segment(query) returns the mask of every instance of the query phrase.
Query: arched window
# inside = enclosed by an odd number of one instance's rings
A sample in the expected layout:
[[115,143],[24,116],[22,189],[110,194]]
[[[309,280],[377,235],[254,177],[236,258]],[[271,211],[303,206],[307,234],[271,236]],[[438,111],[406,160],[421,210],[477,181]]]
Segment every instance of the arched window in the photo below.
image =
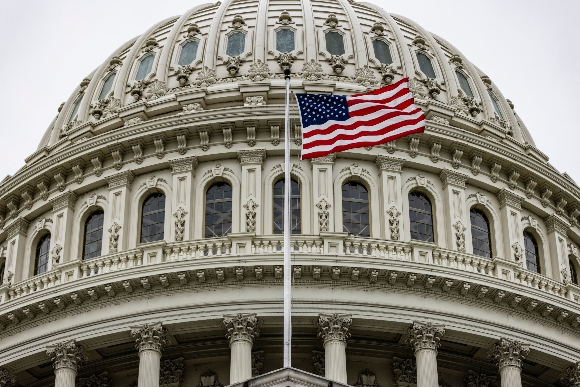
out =
[[429,78],[436,78],[436,76],[431,60],[428,56],[423,53],[419,52],[418,51],[416,55],[421,71]]
[[244,52],[246,35],[242,32],[236,32],[228,36],[227,40],[226,55],[231,57],[240,55]]
[[161,193],[154,193],[147,197],[143,203],[142,209],[141,234],[140,243],[145,243],[163,240],[164,238],[165,203],[165,195]]
[[494,95],[488,90],[488,93],[490,97],[495,112],[496,112],[500,119],[504,120],[504,118],[500,108],[499,107],[498,103]]
[[77,99],[74,104],[73,109],[70,116],[69,117],[67,123],[69,123],[75,119],[77,115],[78,111],[80,107],[81,102],[83,98],[84,94],[81,94]]
[[39,240],[36,247],[35,262],[34,271],[34,275],[38,275],[43,273],[48,270],[49,255],[50,241],[51,237],[50,234],[46,234]]
[[411,239],[429,242],[434,242],[434,233],[432,211],[432,206],[430,201],[426,195],[420,192],[409,192],[408,198],[409,202],[409,211],[410,225]]
[[200,41],[194,40],[190,41],[183,46],[181,50],[180,56],[178,61],[178,65],[181,66],[190,65],[195,59],[197,55],[198,46]]
[[377,39],[372,41],[374,52],[375,57],[383,64],[392,64],[393,61],[389,46],[386,42],[381,40]]
[[357,182],[346,182],[342,188],[342,209],[343,231],[355,236],[370,237],[370,229],[369,202],[368,191],[365,186]]
[[325,33],[326,46],[326,50],[332,55],[341,55],[345,54],[344,41],[344,37],[338,32],[334,31],[330,31]]
[[152,68],[155,56],[155,55],[151,54],[141,59],[135,78],[136,81],[142,80],[149,74]]
[[575,264],[572,260],[569,260],[569,264],[571,277],[571,282],[576,285],[580,284],[579,283],[579,281],[577,272]]
[[524,231],[524,243],[527,269],[537,273],[541,273],[540,258],[539,252],[538,245],[534,237],[531,233]]
[[[273,234],[282,234],[284,230],[284,195],[285,179],[283,178],[274,183],[273,194]],[[301,234],[301,221],[300,184],[295,180],[291,178],[291,234]]]
[[475,209],[471,209],[470,212],[471,229],[473,250],[473,254],[489,258],[492,257],[490,225],[486,216],[481,210]]
[[463,92],[468,96],[473,98],[474,97],[473,93],[469,84],[469,82],[465,75],[461,72],[460,71],[456,71],[456,75],[459,81],[459,84]]
[[104,213],[102,210],[97,210],[90,215],[85,222],[84,229],[83,258],[85,260],[101,256],[102,248]]
[[205,223],[204,238],[218,237],[222,237],[231,232],[232,224],[232,186],[224,182],[218,182],[211,185],[206,192],[205,210]]
[[294,31],[290,29],[285,28],[277,31],[276,34],[276,50],[280,52],[292,52],[295,48],[295,35]]
[[105,99],[111,90],[116,74],[114,71],[113,73],[109,74],[105,80],[104,82],[100,93],[98,99],[99,100]]

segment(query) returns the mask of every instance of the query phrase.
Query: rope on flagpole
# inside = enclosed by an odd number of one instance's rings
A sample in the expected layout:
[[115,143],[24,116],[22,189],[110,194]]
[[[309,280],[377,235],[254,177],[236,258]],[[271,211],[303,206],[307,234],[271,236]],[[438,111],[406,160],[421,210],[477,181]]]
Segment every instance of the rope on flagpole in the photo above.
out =
[[291,326],[291,258],[291,213],[290,209],[291,193],[290,153],[290,118],[289,114],[290,106],[290,69],[284,69],[286,93],[285,98],[285,176],[284,199],[284,367],[287,368],[291,367],[291,335],[292,331]]

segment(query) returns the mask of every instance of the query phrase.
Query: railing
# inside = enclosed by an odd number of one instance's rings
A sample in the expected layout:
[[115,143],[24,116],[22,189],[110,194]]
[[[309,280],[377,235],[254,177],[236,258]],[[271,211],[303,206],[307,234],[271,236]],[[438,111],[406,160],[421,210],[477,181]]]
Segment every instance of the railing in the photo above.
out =
[[[526,270],[518,263],[498,258],[491,259],[471,254],[440,248],[433,244],[413,241],[407,242],[350,237],[342,233],[328,233],[319,235],[292,235],[292,254],[296,255],[328,257],[334,260],[341,257],[346,261],[365,259],[374,264],[390,261],[398,261],[424,264],[428,267],[445,268],[488,276],[580,302],[580,288],[553,280],[540,274]],[[275,235],[233,234],[223,238],[195,240],[169,243],[161,242],[142,245],[135,249],[103,256],[85,261],[79,260],[67,262],[59,265],[53,270],[12,285],[8,284],[0,286],[0,304],[41,291],[76,281],[122,271],[169,262],[223,258],[225,263],[233,258],[237,261],[241,257],[253,257],[260,255],[283,254],[283,235]]]

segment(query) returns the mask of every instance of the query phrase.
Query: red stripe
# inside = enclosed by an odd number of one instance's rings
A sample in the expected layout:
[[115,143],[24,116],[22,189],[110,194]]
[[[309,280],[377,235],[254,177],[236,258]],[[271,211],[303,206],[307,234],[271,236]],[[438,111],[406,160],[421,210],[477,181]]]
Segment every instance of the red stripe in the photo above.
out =
[[382,105],[373,105],[362,108],[355,111],[349,112],[350,117],[356,117],[363,116],[374,113],[378,111],[387,110],[397,110],[405,113],[402,111],[415,103],[412,99],[409,99],[396,106],[390,107]]
[[[413,110],[412,112],[392,111],[393,110],[388,108],[389,112],[374,119],[370,120],[362,121],[358,121],[348,125],[346,125],[339,123],[335,124],[323,129],[319,129],[303,130],[303,138],[308,138],[317,135],[322,135],[331,133],[338,129],[343,129],[352,130],[362,126],[373,126],[381,123],[389,119],[402,116],[407,116],[415,114],[421,110],[419,109]],[[424,120],[424,117],[420,118]]]
[[399,85],[405,82],[408,82],[408,78],[404,78],[393,84],[385,86],[381,88],[373,90],[368,92],[357,94],[350,95],[352,96],[350,97],[356,97],[368,95],[376,95],[384,93],[392,90],[397,88]]
[[375,146],[401,138],[407,136],[411,134],[420,133],[424,133],[424,127],[416,129],[407,132],[401,133],[397,135],[387,137],[379,142],[362,142],[360,143],[343,145],[335,147],[328,151],[314,152],[302,155],[302,159],[307,159],[325,156],[329,154],[347,150],[352,149],[370,146]]
[[378,100],[373,99],[373,100],[366,99],[362,98],[352,98],[352,96],[347,96],[347,102],[349,106],[352,106],[361,103],[369,102],[387,104],[392,101],[396,99],[400,98],[408,94],[412,99],[413,96],[409,89],[403,88],[396,93],[391,96],[384,99]]
[[372,129],[353,134],[338,134],[334,137],[328,139],[322,140],[317,140],[310,142],[304,141],[302,145],[303,149],[308,149],[313,148],[319,146],[330,145],[340,140],[348,140],[353,142],[357,139],[361,137],[370,136],[379,136],[388,133],[392,131],[403,127],[417,124],[424,120],[424,116],[417,118],[413,120],[410,119],[402,122],[394,123],[384,128],[378,129]]

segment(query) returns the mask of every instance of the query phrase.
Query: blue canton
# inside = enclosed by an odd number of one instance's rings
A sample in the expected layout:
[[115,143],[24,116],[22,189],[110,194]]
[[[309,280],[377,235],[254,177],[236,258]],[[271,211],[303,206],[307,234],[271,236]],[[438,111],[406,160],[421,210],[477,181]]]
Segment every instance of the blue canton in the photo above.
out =
[[348,106],[346,96],[317,94],[295,94],[300,108],[301,119],[303,128],[312,125],[320,125],[330,120],[343,121],[349,119]]

